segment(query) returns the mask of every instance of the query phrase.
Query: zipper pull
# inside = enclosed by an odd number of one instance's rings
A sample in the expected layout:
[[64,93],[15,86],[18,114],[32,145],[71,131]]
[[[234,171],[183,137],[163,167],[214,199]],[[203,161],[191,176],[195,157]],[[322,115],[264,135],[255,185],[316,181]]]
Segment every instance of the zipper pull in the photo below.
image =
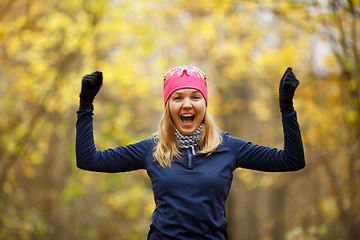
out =
[[191,168],[192,168],[192,156],[190,150],[191,149],[187,149],[188,157],[188,167]]

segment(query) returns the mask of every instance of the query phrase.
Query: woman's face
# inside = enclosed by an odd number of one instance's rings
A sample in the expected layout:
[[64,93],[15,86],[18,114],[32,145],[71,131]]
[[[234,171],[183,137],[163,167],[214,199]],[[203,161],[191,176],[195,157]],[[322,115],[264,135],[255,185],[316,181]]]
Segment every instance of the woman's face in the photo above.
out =
[[169,100],[169,104],[170,114],[173,121],[176,127],[181,133],[185,135],[189,135],[193,134],[203,121],[205,116],[206,108],[206,103],[204,98],[200,91],[193,89],[181,89],[176,91],[170,96]]

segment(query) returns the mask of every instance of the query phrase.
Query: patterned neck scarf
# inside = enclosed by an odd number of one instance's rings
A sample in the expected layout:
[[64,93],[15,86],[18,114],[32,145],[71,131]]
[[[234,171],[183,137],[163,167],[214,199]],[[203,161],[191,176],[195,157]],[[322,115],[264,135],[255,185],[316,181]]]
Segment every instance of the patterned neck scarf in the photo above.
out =
[[199,141],[201,137],[201,133],[203,124],[201,124],[192,135],[186,135],[182,134],[174,125],[175,131],[175,136],[177,137],[179,144],[179,148],[193,148],[193,149],[197,146]]

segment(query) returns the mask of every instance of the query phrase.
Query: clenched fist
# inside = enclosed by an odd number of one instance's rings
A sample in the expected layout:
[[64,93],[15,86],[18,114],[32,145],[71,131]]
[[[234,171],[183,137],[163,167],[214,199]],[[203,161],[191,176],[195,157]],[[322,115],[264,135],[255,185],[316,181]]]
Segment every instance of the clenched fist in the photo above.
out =
[[102,84],[103,79],[102,72],[97,71],[90,74],[84,76],[82,80],[82,86],[80,96],[80,105],[86,108],[90,108],[93,109],[93,101],[96,95],[99,91],[102,85]]
[[299,82],[296,78],[293,72],[291,67],[288,67],[281,79],[279,89],[279,97],[280,109],[282,113],[290,113],[294,111],[293,103],[293,99],[294,95],[296,89],[299,84]]

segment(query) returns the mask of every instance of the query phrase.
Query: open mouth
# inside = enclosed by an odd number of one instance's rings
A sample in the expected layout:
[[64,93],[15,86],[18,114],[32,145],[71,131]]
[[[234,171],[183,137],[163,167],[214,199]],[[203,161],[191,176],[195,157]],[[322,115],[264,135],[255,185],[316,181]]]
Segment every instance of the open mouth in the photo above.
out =
[[180,116],[181,121],[186,124],[192,123],[193,122],[195,118],[194,114],[184,114]]

